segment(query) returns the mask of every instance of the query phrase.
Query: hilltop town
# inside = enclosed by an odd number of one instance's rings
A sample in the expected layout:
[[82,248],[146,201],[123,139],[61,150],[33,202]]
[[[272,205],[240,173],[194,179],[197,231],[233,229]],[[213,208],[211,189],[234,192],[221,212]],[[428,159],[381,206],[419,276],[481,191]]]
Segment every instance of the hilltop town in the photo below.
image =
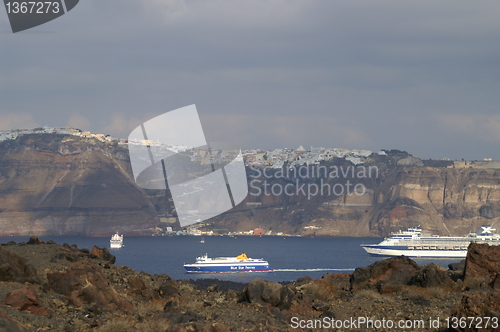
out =
[[[500,190],[498,186],[498,171],[500,162],[486,158],[480,161],[423,160],[401,150],[384,150],[377,152],[339,148],[298,147],[269,150],[254,149],[241,151],[246,165],[249,193],[245,200],[226,213],[184,231],[196,235],[224,234],[243,235],[385,236],[393,231],[417,224],[436,234],[450,234],[461,235],[482,224],[494,224],[500,220]],[[196,164],[231,162],[240,151],[165,145],[160,142],[135,139],[119,139],[73,128],[40,127],[32,129],[0,131],[0,217],[2,221],[2,234],[69,234],[85,236],[107,236],[118,230],[127,235],[148,235],[181,231],[175,213],[175,208],[169,193],[139,188],[132,175],[129,151],[130,147],[145,147],[158,153],[183,154]],[[348,189],[356,186],[362,189],[354,195],[349,195]],[[309,177],[308,169],[315,169],[314,175]],[[329,189],[326,195],[317,190]],[[150,160],[147,153],[140,157]],[[334,192],[334,188],[347,190]]]
[[[302,146],[295,148],[279,148],[270,150],[258,149],[241,150],[246,166],[263,167],[269,167],[273,169],[280,169],[286,166],[290,168],[306,165],[318,165],[322,162],[332,161],[336,158],[341,158],[355,165],[361,165],[374,153],[380,156],[387,156],[388,149],[375,152],[368,150],[337,148],[311,147],[307,149]],[[156,147],[156,154],[167,150],[174,153],[187,151],[191,153],[191,160],[203,163],[218,163],[231,162],[240,150],[234,149],[208,149],[204,147],[193,148],[186,146],[176,146],[165,144],[157,140],[132,139],[116,138],[106,134],[90,132],[71,127],[53,127],[45,126],[31,129],[16,129],[4,131],[0,131],[0,141],[15,140],[18,136],[33,134],[50,134],[71,135],[83,138],[94,138],[102,142],[116,143],[123,146],[141,146]],[[481,161],[452,161],[446,166],[456,168],[495,168],[500,167],[500,161],[495,161],[490,158],[485,158]],[[391,150],[390,152],[401,153],[412,157],[399,162],[400,165],[414,165],[421,166],[425,164],[418,158],[414,157],[403,151]],[[447,157],[442,161],[451,161]]]

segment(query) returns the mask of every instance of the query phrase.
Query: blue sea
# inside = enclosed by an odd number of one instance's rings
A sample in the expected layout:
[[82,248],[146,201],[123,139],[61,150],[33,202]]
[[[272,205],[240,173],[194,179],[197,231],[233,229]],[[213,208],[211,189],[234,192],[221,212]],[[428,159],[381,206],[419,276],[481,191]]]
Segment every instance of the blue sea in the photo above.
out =
[[[143,271],[153,274],[166,274],[177,280],[182,279],[216,278],[222,280],[246,283],[254,279],[259,278],[276,282],[285,281],[293,281],[304,276],[309,276],[314,279],[318,278],[327,273],[352,272],[357,267],[364,267],[384,258],[371,256],[361,248],[359,244],[379,243],[382,238],[336,237],[319,237],[313,238],[303,237],[263,236],[265,237],[245,236],[232,237],[222,236],[204,236],[204,243],[200,243],[201,237],[193,236],[167,236],[163,237],[124,237],[124,247],[119,249],[110,249],[111,253],[116,256],[116,265],[125,265],[139,271]],[[183,263],[194,263],[196,257],[206,254],[210,257],[231,256],[236,256],[245,252],[250,258],[262,258],[268,261],[273,268],[274,272],[221,273],[211,274],[187,274],[183,267]],[[109,248],[109,238],[99,238],[39,236],[44,241],[52,240],[60,244],[66,243],[70,245],[75,244],[80,248],[86,248],[90,249],[94,246]],[[414,259],[420,266],[432,262],[447,267],[449,263],[458,262],[460,259],[432,259]],[[5,243],[9,241],[22,242],[27,242],[30,237],[0,237],[0,242]]]

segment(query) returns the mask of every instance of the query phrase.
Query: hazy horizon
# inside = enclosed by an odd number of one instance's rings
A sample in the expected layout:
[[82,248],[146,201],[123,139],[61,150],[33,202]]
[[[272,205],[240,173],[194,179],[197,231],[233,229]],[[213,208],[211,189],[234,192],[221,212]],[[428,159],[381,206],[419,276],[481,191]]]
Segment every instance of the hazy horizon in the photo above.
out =
[[371,1],[268,0],[257,1],[143,0],[82,1],[70,12],[50,22],[26,31],[12,34],[5,10],[0,12],[0,129],[37,127],[47,125],[57,127],[71,126],[124,138],[139,124],[160,114],[195,103],[208,141],[233,142],[244,149],[319,146],[378,151],[382,149],[401,149],[421,158],[481,160],[486,157],[500,160],[500,93],[500,21],[496,15],[500,10],[500,2],[433,1],[403,2],[389,0]]

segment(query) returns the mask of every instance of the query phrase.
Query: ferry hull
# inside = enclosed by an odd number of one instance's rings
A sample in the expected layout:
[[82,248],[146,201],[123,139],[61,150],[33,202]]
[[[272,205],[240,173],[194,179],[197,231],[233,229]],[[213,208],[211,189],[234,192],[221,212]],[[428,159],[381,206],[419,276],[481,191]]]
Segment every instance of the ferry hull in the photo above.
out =
[[449,249],[413,249],[385,248],[374,246],[366,245],[362,246],[370,255],[379,256],[399,256],[403,255],[409,257],[421,257],[444,258],[465,258],[467,254],[467,250]]

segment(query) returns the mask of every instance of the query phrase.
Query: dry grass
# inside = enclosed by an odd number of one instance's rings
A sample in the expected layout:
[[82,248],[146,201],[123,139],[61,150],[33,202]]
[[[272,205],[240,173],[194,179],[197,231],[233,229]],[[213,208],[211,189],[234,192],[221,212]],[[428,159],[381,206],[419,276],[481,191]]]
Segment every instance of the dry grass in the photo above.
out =
[[427,288],[428,293],[433,297],[437,299],[445,299],[449,297],[451,292],[451,291],[449,288],[437,286],[433,286]]
[[191,285],[187,284],[182,284],[181,286],[180,284],[179,291],[182,293],[190,293],[194,291],[195,290]]
[[156,318],[150,320],[139,323],[135,326],[137,329],[137,331],[146,332],[163,332],[170,326],[170,322],[168,319],[164,318]]
[[405,285],[397,284],[386,284],[385,286],[384,284],[380,290],[381,295],[382,294],[389,294],[401,292],[406,286]]
[[109,320],[103,325],[96,330],[99,332],[122,332],[133,331],[134,329],[135,322],[130,320],[132,319],[128,318],[126,318]]
[[163,309],[165,305],[166,301],[165,299],[154,299],[147,301],[138,303],[135,307],[135,311],[138,313],[146,313],[159,312],[163,312]]
[[170,325],[170,321],[165,318],[151,317],[144,321],[138,322],[129,317],[121,318],[120,319],[116,318],[107,322],[96,330],[98,332],[135,332],[139,331],[144,332],[164,332]]
[[354,294],[354,296],[355,298],[360,297],[367,299],[371,299],[373,300],[378,299],[378,300],[382,299],[382,295],[376,291],[375,290],[367,289],[363,289],[358,291]]

